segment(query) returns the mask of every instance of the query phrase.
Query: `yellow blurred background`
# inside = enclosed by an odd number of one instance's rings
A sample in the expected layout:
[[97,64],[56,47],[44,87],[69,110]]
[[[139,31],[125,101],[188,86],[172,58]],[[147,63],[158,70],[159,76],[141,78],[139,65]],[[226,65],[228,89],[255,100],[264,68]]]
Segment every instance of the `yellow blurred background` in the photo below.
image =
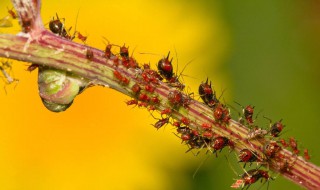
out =
[[[213,155],[205,162],[206,156],[202,154],[196,157],[191,153],[185,154],[187,147],[180,144],[180,140],[173,134],[173,127],[167,126],[157,131],[151,124],[155,121],[146,110],[128,107],[124,102],[129,98],[113,90],[100,87],[90,88],[75,99],[74,103],[65,113],[53,113],[45,109],[38,95],[37,82],[37,71],[30,73],[25,71],[28,64],[14,61],[12,75],[19,80],[18,86],[1,84],[6,90],[0,88],[1,107],[0,112],[0,189],[35,190],[88,190],[117,189],[150,190],[175,189],[228,189],[235,177],[223,155],[229,155],[226,150],[216,159]],[[285,4],[278,5],[268,16],[268,7],[260,4],[256,9],[254,2],[244,4],[216,1],[210,2],[144,0],[132,1],[127,0],[117,1],[82,0],[58,1],[47,0],[42,2],[42,18],[44,23],[48,23],[57,13],[60,18],[65,18],[65,26],[74,28],[78,11],[77,30],[88,37],[87,44],[103,50],[105,46],[103,37],[107,38],[112,44],[127,45],[139,63],[150,63],[154,68],[158,60],[170,50],[174,59],[174,67],[178,61],[180,71],[185,64],[194,59],[186,68],[184,79],[190,90],[196,92],[198,84],[209,76],[218,94],[227,89],[223,96],[226,102],[238,101],[244,104],[258,104],[259,109],[266,109],[266,113],[276,118],[283,118],[287,122],[296,117],[302,117],[298,127],[306,120],[311,120],[312,124],[308,124],[312,129],[301,131],[292,129],[297,121],[291,120],[286,136],[296,136],[308,130],[310,135],[305,138],[307,142],[303,146],[310,148],[316,162],[320,164],[317,142],[311,149],[313,143],[306,138],[316,139],[313,126],[320,123],[305,116],[317,116],[309,107],[307,111],[302,107],[298,111],[307,113],[288,112],[294,105],[287,99],[288,95],[282,91],[292,92],[296,84],[290,77],[299,75],[300,67],[296,70],[297,74],[285,75],[291,67],[287,65],[277,72],[283,73],[284,78],[272,78],[275,74],[265,72],[275,67],[268,64],[278,65],[277,59],[283,61],[291,55],[298,56],[289,48],[284,51],[288,57],[281,57],[277,52],[282,45],[273,47],[272,40],[280,40],[283,36],[259,36],[255,39],[249,39],[255,35],[262,35],[271,28],[260,28],[259,11],[264,10],[266,15],[261,17],[267,20],[279,12],[285,14]],[[300,189],[296,186],[279,178],[275,182],[271,182],[270,189],[278,189],[285,186]],[[0,0],[0,18],[7,16],[7,7],[12,8],[10,1]],[[18,33],[17,21],[13,21],[15,27],[8,29],[1,28],[0,33],[9,32]],[[290,27],[274,31],[274,34],[282,34],[290,31]],[[313,100],[316,92],[311,91],[312,96],[303,95],[294,97],[298,100],[306,96]],[[261,39],[261,44],[271,43],[267,50],[258,44]],[[192,175],[204,161],[203,165],[193,180]],[[257,79],[263,74],[267,75],[260,84]],[[298,3],[292,3],[288,8],[299,7]],[[279,88],[271,88],[280,82],[284,83]],[[245,58],[235,52],[242,52],[246,50]],[[274,48],[273,54],[267,54],[269,49]],[[235,9],[239,5],[247,9]],[[274,110],[270,105],[281,107]],[[247,30],[242,30],[241,26],[247,26]],[[161,55],[142,54],[147,52]],[[299,46],[291,41],[293,47]],[[293,102],[303,107],[302,103]],[[308,59],[300,59],[301,63]],[[253,65],[245,65],[245,61]],[[313,51],[303,50],[308,53]],[[315,62],[315,58],[309,62]]]

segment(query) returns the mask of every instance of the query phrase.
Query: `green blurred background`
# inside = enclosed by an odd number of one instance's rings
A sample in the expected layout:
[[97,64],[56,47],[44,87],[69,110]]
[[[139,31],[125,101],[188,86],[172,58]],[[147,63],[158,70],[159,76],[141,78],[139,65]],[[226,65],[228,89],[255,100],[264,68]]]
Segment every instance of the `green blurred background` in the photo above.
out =
[[[89,36],[88,44],[104,50],[103,36],[115,44],[128,44],[131,51],[135,49],[134,56],[140,63],[149,62],[154,66],[161,56],[138,54],[143,51],[158,54],[166,54],[169,50],[178,52],[174,57],[174,64],[178,62],[180,70],[187,62],[194,59],[185,70],[185,81],[189,86],[188,91],[197,91],[198,84],[208,77],[212,80],[218,95],[224,90],[223,99],[234,106],[233,100],[245,105],[250,104],[255,105],[257,111],[262,110],[260,117],[264,115],[274,120],[282,119],[286,127],[282,137],[287,138],[292,136],[298,139],[300,149],[309,148],[313,163],[320,165],[319,139],[316,135],[320,131],[317,117],[320,104],[319,67],[320,24],[319,1],[311,0],[303,2],[295,0],[235,1],[228,0],[214,1],[148,1],[142,0],[134,1],[124,0],[120,2],[114,1],[55,1],[47,0],[42,2],[42,17],[45,24],[57,13],[66,20],[66,26],[74,26],[78,10],[79,12],[77,30]],[[169,126],[157,131],[150,124],[155,122],[145,110],[128,108],[124,103],[128,98],[110,89],[96,87],[88,90],[77,98],[73,106],[65,113],[56,114],[46,111],[37,95],[36,72],[31,73],[25,72],[26,64],[14,63],[14,75],[21,80],[17,87],[7,86],[8,94],[0,93],[2,106],[0,113],[1,117],[0,166],[0,181],[3,189],[58,189],[138,189],[195,189],[228,189],[237,177],[232,171],[224,156],[234,160],[234,154],[224,150],[217,159],[213,156],[208,157],[202,153],[196,157],[191,153],[185,154],[187,147],[180,145],[179,139],[173,134],[174,130]],[[279,176],[273,175],[278,178],[270,183],[269,189],[302,189]],[[9,0],[0,1],[0,19],[6,15],[7,7],[11,7]],[[231,165],[236,169],[239,174],[243,172],[235,161],[231,161]],[[11,29],[1,29],[0,32],[18,32],[18,26]],[[259,124],[264,127],[268,127],[268,120],[259,119]],[[256,186],[249,189],[256,189],[262,185],[258,182]],[[266,184],[260,189],[268,189]],[[193,174],[199,168],[194,178]]]

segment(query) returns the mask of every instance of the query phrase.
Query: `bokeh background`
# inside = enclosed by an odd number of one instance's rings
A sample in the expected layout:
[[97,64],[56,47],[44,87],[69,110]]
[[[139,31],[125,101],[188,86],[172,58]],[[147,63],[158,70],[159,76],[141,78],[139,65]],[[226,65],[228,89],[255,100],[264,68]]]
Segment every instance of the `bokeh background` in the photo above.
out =
[[[320,59],[319,49],[320,41],[320,4],[317,0],[301,1],[294,0],[242,1],[209,1],[203,0],[195,1],[143,0],[131,1],[71,0],[67,2],[60,0],[43,0],[41,13],[44,23],[48,23],[56,13],[62,18],[66,18],[65,25],[74,27],[78,11],[77,31],[89,36],[87,44],[104,50],[103,36],[113,44],[128,45],[135,58],[141,63],[150,62],[154,67],[157,61],[170,50],[174,58],[174,65],[178,64],[180,71],[188,62],[192,60],[183,73],[189,92],[197,91],[197,86],[208,77],[213,81],[214,87],[219,95],[224,91],[222,99],[239,109],[232,101],[237,101],[244,105],[250,104],[255,105],[257,111],[262,110],[260,117],[264,115],[275,120],[283,119],[286,126],[283,138],[294,136],[298,140],[300,148],[309,148],[313,163],[320,164],[319,139],[320,75]],[[180,189],[188,190],[197,189],[229,189],[237,176],[231,171],[230,164],[240,175],[243,171],[235,161],[226,162],[225,155],[231,160],[235,155],[225,150],[218,157],[185,153],[187,149],[173,133],[173,127],[167,126],[157,131],[150,125],[155,122],[146,110],[128,107],[123,103],[129,98],[111,89],[96,87],[88,89],[76,99],[73,106],[64,113],[51,113],[44,108],[37,93],[37,71],[30,73],[26,71],[28,63],[14,62],[11,74],[20,81],[17,85],[6,85],[3,81],[0,88],[0,178],[1,190],[87,190],[118,189],[147,190]],[[270,182],[269,189],[302,189],[279,176],[273,175],[278,179]],[[7,7],[12,8],[10,1],[0,0],[0,18],[7,16]],[[19,32],[17,21],[13,21],[15,27],[8,29],[0,28],[0,32]],[[268,128],[268,121],[261,119],[258,124]],[[262,183],[258,183],[253,189],[259,188]],[[147,52],[160,55],[139,54]],[[266,184],[261,189],[268,189]],[[236,116],[238,111],[232,110]]]

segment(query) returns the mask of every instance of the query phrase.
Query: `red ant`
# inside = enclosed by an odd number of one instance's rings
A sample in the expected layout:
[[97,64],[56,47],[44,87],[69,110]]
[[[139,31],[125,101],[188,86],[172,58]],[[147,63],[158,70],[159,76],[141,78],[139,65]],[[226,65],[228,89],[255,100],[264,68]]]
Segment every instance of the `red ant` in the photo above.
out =
[[219,103],[214,110],[214,113],[213,113],[215,120],[220,121],[218,122],[228,123],[231,118],[230,115],[229,111],[223,104]]
[[173,90],[175,91],[170,91],[168,95],[168,99],[170,103],[174,106],[180,106],[182,104],[183,100],[183,96],[181,92],[177,90]]
[[173,76],[173,67],[171,61],[172,63],[172,58],[169,62],[169,60],[170,50],[167,56],[168,57],[162,58],[164,59],[159,60],[158,65],[158,70],[161,76],[162,75],[165,79],[170,80]]
[[259,180],[261,178],[267,179],[266,180],[266,182],[270,180],[273,180],[273,178],[269,176],[268,172],[263,170],[253,169],[244,173],[241,177],[242,178],[238,180],[230,187],[235,188],[243,187],[242,188],[242,189],[246,187],[246,190],[253,184]]
[[40,66],[37,64],[30,64],[32,65],[28,66],[27,71],[31,72]]
[[151,93],[153,93],[155,89],[153,85],[149,84],[145,85],[145,90]]
[[191,124],[190,123],[190,120],[188,118],[184,117],[182,117],[180,121],[184,124],[187,125]]
[[159,74],[165,78],[169,84],[171,86],[179,89],[182,90],[185,88],[185,85],[180,82],[177,76],[174,76],[172,62],[173,57],[169,62],[169,60],[170,50],[167,56],[161,59],[160,59],[157,66]]
[[230,140],[226,137],[219,136],[215,138],[214,137],[213,141],[212,141],[210,146],[214,149],[213,153],[216,153],[216,157],[217,155],[216,151],[220,150],[220,153],[224,147],[227,146],[228,146],[233,149],[234,148],[234,144],[233,141]]
[[141,88],[137,83],[135,84],[131,87],[131,89],[134,94],[138,94],[141,90]]
[[159,129],[166,124],[170,123],[169,122],[169,117],[165,118],[164,118],[157,121],[153,126],[157,129]]
[[211,85],[211,80],[209,85],[208,81],[208,77],[205,83],[203,81],[199,86],[199,87],[198,91],[200,96],[204,103],[210,107],[211,108],[215,108],[215,107],[219,102],[219,101],[216,97],[215,92],[213,92]]
[[130,100],[125,103],[128,105],[137,105],[138,103],[138,101],[134,99],[132,100]]
[[214,134],[211,130],[207,130],[203,132],[202,135],[204,137],[210,139],[213,137]]
[[149,102],[150,101],[150,97],[146,94],[144,93],[140,93],[138,98],[140,101]]
[[[248,125],[252,125],[254,122],[253,118],[254,110],[255,107],[250,105],[248,105],[245,107],[240,104],[241,103],[235,102],[237,104],[242,107],[243,110],[242,110],[245,120],[248,124]],[[242,124],[244,124],[243,118],[241,118],[240,117],[239,122]],[[256,117],[257,119],[258,114]]]
[[298,145],[296,140],[292,137],[290,137],[289,140],[289,145],[292,149],[294,153],[295,154],[299,154],[300,152],[300,150],[298,150]]
[[242,149],[239,153],[239,162],[243,162],[245,163],[244,166],[244,168],[249,161],[251,167],[252,162],[261,162],[261,159],[259,158],[257,153],[248,149]]
[[172,111],[171,108],[167,108],[161,111],[161,115],[167,114],[165,115],[171,114]]
[[154,104],[159,104],[160,102],[159,98],[155,96],[151,97],[150,101]]
[[71,36],[67,33],[71,30],[71,26],[68,31],[65,29],[64,25],[61,21],[58,16],[58,14],[56,14],[57,19],[54,19],[49,22],[49,27],[50,31],[54,33],[54,34],[58,34],[60,36],[69,40],[73,40],[75,37],[75,35]]
[[129,58],[129,50],[128,52],[129,47],[125,47],[125,43],[121,48],[120,46],[120,56],[125,58]]
[[105,51],[105,55],[104,56],[109,59],[115,55],[111,52],[112,44],[110,44],[109,40],[107,38],[103,37],[103,39],[104,39],[109,43],[107,44],[104,42],[106,45]]
[[310,160],[310,156],[308,152],[308,149],[304,149],[304,156],[305,160],[309,161]]
[[87,39],[87,36],[82,35],[80,32],[77,32],[77,38],[81,40],[81,41],[85,43]]
[[269,159],[274,158],[279,151],[281,150],[281,145],[280,147],[276,141],[271,141],[267,143],[266,144],[264,147],[264,153],[267,157]]
[[289,146],[285,140],[286,139],[281,139],[278,141],[282,144],[283,148],[284,146],[285,148]]
[[116,70],[114,70],[113,73],[116,79],[117,79],[124,85],[128,85],[130,81],[129,80],[129,79],[123,76],[122,76],[120,72]]
[[212,125],[208,123],[204,123],[201,125],[202,129],[207,130],[211,130],[212,129]]
[[87,48],[86,54],[86,58],[91,61],[93,59],[94,55],[92,50],[88,49]]
[[268,119],[270,122],[270,131],[270,135],[274,137],[279,137],[279,136],[281,132],[285,126],[282,123],[282,119],[281,119],[277,122],[276,122],[273,124],[271,124],[272,123],[271,119],[268,118],[264,116],[264,118]]
[[13,18],[11,19],[16,19],[17,17],[16,13],[17,12],[13,11],[13,9],[14,8],[10,9],[7,7],[9,15]]

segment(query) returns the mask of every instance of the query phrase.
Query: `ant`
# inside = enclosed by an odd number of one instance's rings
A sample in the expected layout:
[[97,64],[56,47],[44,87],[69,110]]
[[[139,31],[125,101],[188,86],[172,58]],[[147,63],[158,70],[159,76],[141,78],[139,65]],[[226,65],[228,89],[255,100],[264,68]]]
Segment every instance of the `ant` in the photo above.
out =
[[75,37],[75,35],[76,31],[73,36],[70,36],[69,33],[72,27],[70,27],[68,31],[65,28],[64,23],[61,22],[60,17],[59,19],[57,12],[56,15],[57,19],[56,20],[53,16],[53,21],[52,19],[49,23],[49,27],[50,31],[64,38],[69,40],[73,40]]
[[299,148],[298,150],[298,145],[296,140],[292,137],[290,137],[289,140],[289,145],[293,151],[295,155],[296,154],[299,154],[300,152]]
[[216,121],[220,122],[225,123],[227,124],[231,118],[230,115],[229,109],[224,105],[220,103],[215,107],[213,115]]
[[244,173],[241,177],[242,178],[238,180],[230,187],[235,188],[243,187],[242,188],[242,189],[246,187],[246,190],[253,184],[258,181],[262,178],[266,179],[266,183],[267,182],[270,180],[274,180],[268,173],[268,172],[263,170],[257,169],[253,169]]
[[13,18],[11,19],[16,19],[17,18],[17,14],[16,13],[13,9],[13,8],[10,9],[7,7],[9,15]]
[[260,162],[262,161],[259,157],[257,153],[254,151],[252,151],[248,149],[242,149],[239,153],[238,159],[239,157],[239,162],[242,162],[246,163],[244,165],[244,169],[246,165],[249,161],[251,167],[253,161],[254,162]]
[[234,142],[230,140],[227,137],[219,136],[215,138],[211,141],[210,147],[214,149],[213,153],[216,153],[216,157],[217,155],[217,151],[220,150],[220,153],[224,147],[227,146],[228,146],[233,149],[234,147]]
[[158,120],[153,126],[157,129],[159,129],[163,126],[169,123],[169,118],[171,117],[165,117],[167,118],[159,119]]
[[308,149],[304,149],[304,156],[305,160],[309,161],[310,160],[310,156],[308,152]]
[[274,137],[279,137],[279,136],[281,132],[285,126],[285,125],[282,124],[282,119],[280,119],[277,123],[276,121],[273,125],[271,119],[268,118],[264,116],[264,118],[268,119],[270,122],[270,135]]
[[270,159],[276,157],[277,153],[282,149],[276,141],[269,141],[264,147],[264,153],[268,159]]
[[176,76],[173,71],[172,61],[173,59],[172,57],[170,61],[169,58],[170,52],[169,50],[167,57],[160,59],[157,66],[159,74],[164,78],[165,78],[169,85],[173,87],[180,89],[178,90],[183,90],[185,87],[185,85],[179,81],[179,78],[182,73],[186,67],[190,62],[187,64],[185,66],[179,75],[180,76]]
[[199,86],[199,87],[198,91],[200,96],[204,103],[210,107],[211,108],[215,108],[219,102],[219,101],[216,97],[215,93],[212,88],[211,85],[211,80],[209,85],[208,80],[208,78],[207,77],[205,84],[203,81]]

